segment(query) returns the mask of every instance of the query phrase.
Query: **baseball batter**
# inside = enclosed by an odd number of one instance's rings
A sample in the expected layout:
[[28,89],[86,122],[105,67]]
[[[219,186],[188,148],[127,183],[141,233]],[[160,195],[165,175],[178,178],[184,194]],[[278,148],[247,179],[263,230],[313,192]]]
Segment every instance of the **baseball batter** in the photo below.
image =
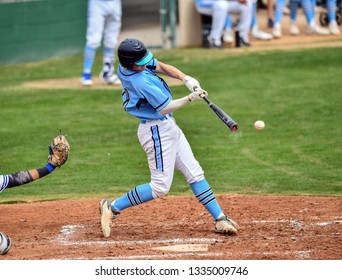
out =
[[121,28],[122,8],[121,0],[88,0],[88,16],[87,21],[86,44],[84,50],[84,54],[83,71],[81,81],[83,85],[88,86],[93,85],[92,74],[92,69],[98,47],[100,47],[103,38],[103,68],[100,74],[100,79],[107,84],[112,84],[117,82],[118,78],[116,74],[114,74],[115,52]]
[[210,33],[208,39],[210,43],[211,47],[218,48],[222,47],[222,43],[221,38],[222,38],[226,22],[227,14],[239,14],[239,23],[237,29],[239,36],[239,44],[245,46],[249,47],[249,36],[248,36],[251,24],[252,18],[252,0],[234,0],[230,1],[224,0],[196,0],[195,4],[197,11],[201,14],[212,16],[212,25]]
[[[122,210],[141,204],[165,195],[169,192],[173,179],[175,167],[182,172],[195,195],[211,215],[216,222],[215,232],[232,235],[237,233],[237,224],[223,213],[204,175],[202,168],[194,156],[185,135],[176,123],[172,115],[174,111],[193,101],[201,99],[208,94],[200,86],[198,81],[172,66],[158,61],[139,39],[126,39],[118,46],[118,55],[120,63],[118,70],[118,75],[122,85],[122,102],[125,112],[139,119],[138,138],[143,149],[146,153],[151,176],[150,182],[136,187],[116,200],[103,199],[100,203],[101,223],[103,235],[108,238],[111,231],[112,221]],[[170,88],[157,72],[182,81],[192,93],[182,98],[173,100]]]

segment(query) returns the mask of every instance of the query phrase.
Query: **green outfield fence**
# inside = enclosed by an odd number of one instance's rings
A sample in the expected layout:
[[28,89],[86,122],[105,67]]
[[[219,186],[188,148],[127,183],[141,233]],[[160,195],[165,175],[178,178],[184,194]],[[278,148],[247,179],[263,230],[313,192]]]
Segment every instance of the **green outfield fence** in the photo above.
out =
[[42,60],[80,53],[83,51],[85,40],[86,22],[87,0],[0,0],[0,64],[11,64],[15,63]]
[[[87,10],[87,4],[88,0],[0,0],[0,64],[11,64],[45,60],[79,54],[83,52],[85,41]],[[177,0],[154,0],[160,3],[160,23],[162,31],[162,35],[160,47],[165,47],[168,41],[171,43],[171,47],[175,47],[176,43]],[[134,12],[139,10],[140,0],[135,3],[130,0],[130,7],[135,5]],[[123,0],[123,7],[125,4],[125,0]]]

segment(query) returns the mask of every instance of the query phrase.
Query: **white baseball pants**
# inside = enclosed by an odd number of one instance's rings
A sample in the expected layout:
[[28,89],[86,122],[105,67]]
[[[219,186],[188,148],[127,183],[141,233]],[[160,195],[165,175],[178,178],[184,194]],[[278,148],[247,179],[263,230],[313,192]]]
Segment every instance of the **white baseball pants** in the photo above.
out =
[[165,120],[156,120],[139,125],[137,134],[141,145],[147,155],[148,163],[151,175],[151,180],[150,185],[153,191],[154,198],[167,194],[171,187],[174,175],[175,168],[182,172],[189,184],[200,181],[204,179],[204,172],[193,154],[190,146],[183,132],[178,126],[173,118],[169,118]]
[[247,42],[249,42],[248,34],[250,29],[252,18],[252,0],[247,0],[247,4],[242,4],[237,1],[228,1],[224,0],[208,1],[202,0],[204,1],[197,1],[196,4],[197,11],[201,14],[208,15],[212,16],[212,26],[210,34],[212,38],[217,40],[221,40],[223,33],[226,20],[228,14],[239,14],[239,24],[237,28],[239,32],[240,37]]
[[86,39],[87,41],[87,45],[95,49],[97,49],[101,44],[102,38],[104,47],[112,49],[116,47],[119,34],[120,34],[121,28],[122,7],[121,0],[113,0],[109,1],[99,0],[89,0],[88,5],[88,19]]

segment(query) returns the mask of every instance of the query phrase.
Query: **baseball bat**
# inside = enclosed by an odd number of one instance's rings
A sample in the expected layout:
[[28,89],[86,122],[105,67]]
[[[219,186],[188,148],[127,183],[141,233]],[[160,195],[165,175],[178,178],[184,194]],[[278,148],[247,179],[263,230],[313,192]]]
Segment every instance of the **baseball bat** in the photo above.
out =
[[211,102],[208,98],[204,96],[203,98],[209,106],[223,123],[233,132],[236,132],[238,129],[239,128],[237,123],[227,114],[220,108],[215,104]]

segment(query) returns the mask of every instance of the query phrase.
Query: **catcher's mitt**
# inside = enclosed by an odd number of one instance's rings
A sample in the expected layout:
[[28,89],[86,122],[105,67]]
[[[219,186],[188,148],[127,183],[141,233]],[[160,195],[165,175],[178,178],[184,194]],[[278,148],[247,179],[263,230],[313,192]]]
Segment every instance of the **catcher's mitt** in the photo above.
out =
[[50,155],[48,157],[48,163],[49,163],[57,167],[61,166],[67,161],[70,148],[70,146],[64,135],[62,135],[61,130],[60,130],[58,135],[54,138],[50,146],[49,147],[49,151]]

